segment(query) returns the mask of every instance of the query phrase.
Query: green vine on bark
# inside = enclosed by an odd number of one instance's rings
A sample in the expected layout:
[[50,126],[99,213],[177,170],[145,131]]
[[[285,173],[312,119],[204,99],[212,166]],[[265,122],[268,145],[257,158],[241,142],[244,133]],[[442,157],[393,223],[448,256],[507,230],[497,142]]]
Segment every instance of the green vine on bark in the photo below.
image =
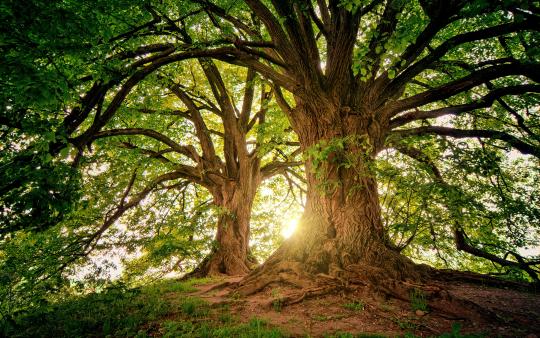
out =
[[[327,140],[322,140],[307,149],[305,153],[306,160],[310,161],[312,173],[314,173],[319,183],[318,188],[324,193],[329,194],[339,188],[342,184],[341,180],[333,178],[329,175],[330,170],[342,170],[353,171],[357,177],[374,176],[374,170],[373,160],[371,158],[372,146],[368,136],[354,134],[343,137],[337,137]],[[359,187],[353,187],[356,189],[362,189],[361,183]]]

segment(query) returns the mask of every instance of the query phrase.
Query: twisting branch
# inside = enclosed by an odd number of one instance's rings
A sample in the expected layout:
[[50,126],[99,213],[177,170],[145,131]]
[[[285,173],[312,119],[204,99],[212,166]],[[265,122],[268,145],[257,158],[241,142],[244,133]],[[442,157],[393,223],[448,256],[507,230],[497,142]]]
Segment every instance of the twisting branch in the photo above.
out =
[[499,99],[507,95],[514,95],[523,94],[529,92],[540,92],[540,85],[535,85],[531,84],[527,85],[511,86],[502,88],[494,89],[486,95],[479,99],[471,103],[446,107],[428,111],[420,111],[420,110],[409,112],[395,118],[390,121],[390,128],[398,127],[413,121],[435,118],[447,115],[457,115],[478,109],[490,107],[496,101],[500,102]]
[[261,175],[263,179],[263,180],[279,174],[282,174],[288,169],[295,166],[299,166],[303,165],[303,161],[291,161],[283,162],[279,161],[275,161],[266,165],[261,168]]
[[[139,205],[140,202],[156,189],[156,187],[164,182],[182,178],[183,176],[180,172],[174,171],[159,176],[154,179],[142,190],[132,197],[126,202],[127,197],[132,188],[135,178],[135,173],[132,177],[125,191],[121,200],[116,208],[109,211],[105,217],[104,221],[97,231],[83,241],[84,245],[83,249],[84,253],[83,255],[86,256],[92,251],[93,251],[97,243],[104,233],[121,217],[125,214],[125,212]],[[185,182],[184,184],[189,184],[189,182]]]
[[[215,166],[219,166],[214,145],[209,134],[210,132],[200,112],[200,110],[195,103],[185,91],[177,84],[169,85],[169,90],[181,100],[188,109],[190,115],[190,119],[193,123],[195,127],[197,137],[200,143],[204,158],[212,162]],[[219,115],[222,115],[221,111]]]
[[[475,256],[487,259],[502,266],[516,267],[524,271],[534,280],[539,281],[538,272],[531,267],[540,263],[536,260],[527,261],[524,257],[514,252],[508,251],[503,258],[476,247],[471,244],[463,228],[456,222],[454,229],[454,239],[457,250],[466,252]],[[409,157],[426,166],[428,171],[432,174],[434,181],[446,189],[456,189],[446,182],[443,177],[441,172],[437,166],[428,155],[417,149],[409,146],[396,144],[392,147],[399,152]],[[509,254],[516,258],[517,262],[506,259]],[[446,205],[450,212],[456,212],[451,205]]]
[[165,55],[151,61],[150,64],[134,72],[123,84],[113,98],[106,109],[100,116],[95,118],[92,124],[87,130],[71,141],[80,148],[91,143],[93,135],[101,129],[114,115],[127,96],[133,89],[138,84],[149,75],[161,67],[179,61],[201,57],[208,57],[225,58],[225,55],[238,54],[238,50],[232,47],[223,47],[212,49],[194,49],[187,51]]
[[163,163],[168,164],[173,164],[175,163],[164,156],[163,155],[170,152],[174,152],[173,148],[168,148],[160,151],[156,151],[139,147],[129,142],[120,142],[119,146],[128,149],[137,150],[144,154],[148,155],[151,158],[157,159]]
[[158,132],[152,129],[138,128],[127,128],[125,129],[113,129],[101,131],[94,134],[93,139],[94,140],[102,138],[117,136],[136,135],[141,135],[149,137],[161,142],[171,148],[175,151],[191,159],[197,163],[201,163],[201,156],[197,153],[195,148],[191,145],[185,146],[177,143],[165,135]]
[[205,11],[213,13],[222,18],[230,22],[233,26],[249,35],[250,36],[256,38],[260,38],[260,34],[256,31],[240,20],[229,14],[228,14],[226,10],[214,4],[207,0],[192,0],[196,3],[200,4]]
[[412,79],[430,66],[434,62],[438,60],[453,48],[464,43],[487,39],[515,32],[526,30],[540,30],[540,26],[537,20],[529,20],[519,22],[515,22],[503,24],[479,30],[458,35],[449,39],[436,48],[428,55],[406,69],[391,82],[384,91],[382,96],[393,96],[393,93],[400,92],[403,87]]
[[515,64],[507,64],[492,66],[475,71],[468,75],[460,79],[453,81],[441,86],[404,99],[402,99],[388,105],[383,112],[384,116],[392,117],[400,112],[441,100],[443,100],[469,90],[488,81],[512,75],[521,75],[526,76],[537,82],[540,82],[540,68],[538,65],[517,63]]
[[[278,20],[266,6],[259,0],[246,0],[247,4],[250,8],[261,20],[266,27],[272,39],[276,46],[276,49],[283,58],[284,60],[291,61],[298,60],[298,58],[294,48],[280,24]],[[299,62],[292,62],[297,64]]]
[[467,130],[436,126],[424,126],[416,128],[400,130],[396,130],[391,133],[391,137],[396,135],[398,138],[422,135],[427,135],[431,134],[456,138],[488,138],[502,141],[524,154],[532,155],[540,159],[540,146],[530,144],[523,141],[512,135],[502,131],[479,129]]
[[246,76],[243,100],[239,118],[240,126],[244,131],[248,129],[247,128],[249,121],[250,114],[252,109],[254,94],[254,88],[255,86],[254,81],[256,77],[255,71],[251,68],[249,68]]

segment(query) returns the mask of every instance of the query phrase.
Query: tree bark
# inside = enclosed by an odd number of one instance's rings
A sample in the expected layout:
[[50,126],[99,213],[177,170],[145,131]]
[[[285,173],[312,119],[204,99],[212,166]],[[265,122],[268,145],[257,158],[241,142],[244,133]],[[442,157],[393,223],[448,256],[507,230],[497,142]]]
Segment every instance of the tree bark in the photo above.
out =
[[223,275],[245,275],[251,271],[257,262],[250,254],[249,248],[251,211],[257,188],[260,182],[260,168],[256,162],[247,173],[243,170],[240,171],[240,178],[236,180],[229,180],[224,185],[215,187],[212,192],[214,205],[220,209],[218,213],[217,230],[214,247],[208,256],[190,273],[185,277],[197,277]]
[[295,234],[287,241],[259,268],[240,283],[240,292],[247,294],[259,291],[271,282],[281,281],[305,288],[312,286],[317,276],[377,283],[382,279],[403,280],[409,279],[416,280],[421,278],[424,270],[394,249],[383,227],[376,178],[371,166],[378,151],[382,149],[387,128],[376,121],[366,108],[354,110],[347,106],[332,103],[321,94],[306,103],[297,98],[297,106],[291,115],[293,125],[306,156],[307,194],[307,204]]

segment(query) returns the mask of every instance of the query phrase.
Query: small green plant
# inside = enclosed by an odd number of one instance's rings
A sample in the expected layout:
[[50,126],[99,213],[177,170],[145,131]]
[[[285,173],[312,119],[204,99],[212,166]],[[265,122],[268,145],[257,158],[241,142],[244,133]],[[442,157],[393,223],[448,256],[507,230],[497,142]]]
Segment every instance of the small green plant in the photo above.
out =
[[232,322],[233,320],[233,316],[229,313],[221,313],[219,316],[219,318],[220,322],[224,324],[228,324]]
[[312,319],[319,321],[326,321],[330,319],[330,317],[329,316],[321,315],[314,315],[313,314]]
[[473,334],[461,334],[461,324],[457,323],[453,323],[452,326],[451,332],[447,333],[444,333],[438,337],[441,338],[480,338],[485,337],[485,335],[472,333]]
[[280,293],[278,289],[273,289],[272,292],[272,305],[273,309],[277,312],[281,312],[283,303],[282,300]]
[[325,336],[325,337],[332,338],[354,338],[356,337],[352,334],[347,332],[337,332],[333,335],[329,336]]
[[401,329],[406,330],[413,330],[417,329],[418,325],[415,323],[411,321],[406,319],[402,320],[395,318],[394,320],[395,322]]
[[211,334],[206,337],[228,337],[249,338],[253,337],[262,338],[275,338],[288,337],[279,330],[275,328],[271,328],[264,320],[257,318],[253,318],[246,324],[241,324],[234,326],[229,326],[218,328],[214,328],[211,332]]
[[327,334],[323,336],[326,338],[386,338],[389,337],[385,335],[364,333],[357,334],[353,334],[351,333],[338,331],[333,334]]
[[221,323],[226,324],[232,323],[234,319],[233,315],[230,312],[230,308],[229,304],[225,304],[221,306],[221,311],[219,315],[219,319]]
[[239,300],[243,297],[242,296],[238,291],[232,291],[234,292],[230,293],[229,298],[231,298],[233,300]]
[[209,312],[209,307],[208,303],[201,299],[193,297],[189,297],[182,301],[181,308],[182,312],[187,315],[191,317],[202,317],[206,316]]
[[410,295],[411,307],[413,311],[419,310],[422,311],[426,312],[428,311],[428,307],[427,303],[426,296],[421,290],[415,288],[411,291]]
[[363,311],[365,307],[365,305],[362,301],[358,300],[352,302],[344,304],[343,307],[349,310],[355,311],[360,312],[358,311]]

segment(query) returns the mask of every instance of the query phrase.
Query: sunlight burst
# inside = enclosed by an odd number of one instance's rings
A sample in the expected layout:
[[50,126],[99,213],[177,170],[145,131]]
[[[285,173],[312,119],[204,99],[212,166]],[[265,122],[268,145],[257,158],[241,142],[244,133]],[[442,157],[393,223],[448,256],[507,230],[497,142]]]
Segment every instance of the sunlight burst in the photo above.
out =
[[292,236],[292,235],[295,231],[298,224],[299,220],[298,218],[293,218],[286,221],[282,225],[281,233],[283,237],[287,239],[288,238]]

